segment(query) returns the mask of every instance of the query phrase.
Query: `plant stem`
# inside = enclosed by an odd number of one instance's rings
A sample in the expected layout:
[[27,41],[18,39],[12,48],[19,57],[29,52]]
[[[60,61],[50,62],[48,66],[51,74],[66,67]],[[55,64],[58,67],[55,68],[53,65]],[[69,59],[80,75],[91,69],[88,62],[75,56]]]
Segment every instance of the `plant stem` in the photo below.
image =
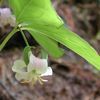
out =
[[25,42],[27,46],[30,46],[28,42],[24,32],[22,31],[20,27],[18,27],[20,32],[21,32],[22,35]]
[[16,26],[8,35],[0,45],[0,51],[3,49],[6,44],[14,34],[18,31]]

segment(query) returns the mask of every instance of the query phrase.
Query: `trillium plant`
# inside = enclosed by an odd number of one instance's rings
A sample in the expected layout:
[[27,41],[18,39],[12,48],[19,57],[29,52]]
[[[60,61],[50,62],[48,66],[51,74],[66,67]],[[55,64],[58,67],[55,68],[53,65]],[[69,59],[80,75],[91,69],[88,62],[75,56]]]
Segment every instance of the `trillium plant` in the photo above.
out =
[[[13,66],[12,69],[15,73],[16,79],[22,82],[30,82],[34,83],[37,81],[39,81],[41,83],[46,81],[44,76],[47,76],[52,75],[52,71],[51,67],[48,67],[48,57],[47,57],[48,54],[52,56],[53,57],[57,58],[61,57],[64,53],[64,51],[63,49],[59,47],[58,43],[59,43],[65,46],[73,51],[82,57],[95,67],[96,69],[100,71],[100,57],[98,53],[96,52],[94,48],[92,48],[90,44],[89,44],[79,36],[66,27],[66,26],[61,18],[58,16],[51,3],[51,0],[8,0],[9,2],[9,6],[11,9],[13,13],[15,23],[13,24],[14,28],[8,35],[5,39],[0,45],[0,51],[3,49],[6,44],[15,33],[16,35],[19,30],[24,39],[26,44],[26,46],[23,52],[24,52],[23,59],[21,60],[17,60],[15,61]],[[28,43],[24,30],[28,31],[31,35],[39,44],[42,47],[44,55],[46,55],[46,56],[42,56],[42,58],[38,58],[33,55],[35,54],[32,54],[31,47]]]

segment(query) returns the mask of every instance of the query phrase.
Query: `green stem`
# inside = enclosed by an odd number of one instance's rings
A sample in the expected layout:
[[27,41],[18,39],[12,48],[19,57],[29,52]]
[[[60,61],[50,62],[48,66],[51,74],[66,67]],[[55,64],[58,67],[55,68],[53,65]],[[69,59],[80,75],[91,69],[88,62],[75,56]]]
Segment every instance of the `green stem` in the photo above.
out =
[[8,35],[0,45],[0,51],[3,49],[6,44],[10,39],[17,31],[17,27],[15,27]]
[[21,29],[22,28],[18,27],[20,32],[21,32],[22,35],[25,42],[27,46],[30,46],[24,33]]

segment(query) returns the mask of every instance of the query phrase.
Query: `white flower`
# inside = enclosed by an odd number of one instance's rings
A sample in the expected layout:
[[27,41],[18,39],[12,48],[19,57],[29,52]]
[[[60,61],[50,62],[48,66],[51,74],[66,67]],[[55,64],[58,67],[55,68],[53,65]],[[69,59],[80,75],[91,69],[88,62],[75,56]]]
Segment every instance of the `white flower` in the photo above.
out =
[[29,63],[27,66],[23,60],[19,60],[15,61],[13,66],[12,69],[15,73],[16,71],[16,75],[15,76],[17,80],[23,82],[21,83],[26,82],[32,82],[33,85],[36,81],[37,81],[41,82],[40,83],[48,81],[46,80],[45,80],[41,77],[46,76],[52,75],[52,71],[51,67],[48,67],[48,64],[47,59],[42,59],[35,57],[30,51],[29,53]]
[[0,24],[3,28],[4,26],[10,24],[13,28],[16,24],[16,18],[11,14],[11,10],[8,8],[0,8]]

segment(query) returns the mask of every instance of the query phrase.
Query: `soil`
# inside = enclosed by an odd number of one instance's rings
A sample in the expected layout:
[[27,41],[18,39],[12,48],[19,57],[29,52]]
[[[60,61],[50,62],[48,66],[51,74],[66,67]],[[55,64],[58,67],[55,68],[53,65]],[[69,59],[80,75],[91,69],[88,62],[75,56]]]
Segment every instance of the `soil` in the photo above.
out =
[[[13,73],[11,69],[14,61],[19,58],[22,57],[22,52],[24,44],[25,45],[22,41],[22,37],[18,38],[20,36],[18,35],[17,35],[11,39],[7,45],[9,45],[1,52],[0,53],[0,100],[100,100],[100,72],[96,70],[82,58],[74,53],[68,49],[62,46],[65,50],[65,55],[59,59],[55,59],[49,56],[49,64],[53,69],[54,72],[52,77],[48,77],[48,82],[41,85],[37,82],[33,87],[29,84],[22,84],[17,81],[14,77],[15,73]],[[59,4],[57,0],[53,0],[54,7],[55,7],[58,13],[63,19],[66,23],[66,25],[71,28],[70,29],[78,34],[86,40],[100,53],[100,47],[99,42],[100,42],[99,38],[97,38],[98,33],[100,30],[100,15],[99,10],[100,8],[96,2],[88,3],[88,0],[86,4],[83,0],[82,1],[82,3],[77,1],[78,0],[68,0],[66,3],[66,0],[62,0]],[[36,42],[32,40],[30,36],[28,36],[29,40],[33,41],[30,43],[38,45],[36,43]],[[4,32],[6,33],[1,33],[7,35],[7,31]],[[85,3],[82,5],[83,1]],[[10,26],[10,30],[12,29]],[[0,40],[2,40],[1,36]],[[39,49],[38,46],[37,49]],[[19,41],[21,42],[16,42]]]

